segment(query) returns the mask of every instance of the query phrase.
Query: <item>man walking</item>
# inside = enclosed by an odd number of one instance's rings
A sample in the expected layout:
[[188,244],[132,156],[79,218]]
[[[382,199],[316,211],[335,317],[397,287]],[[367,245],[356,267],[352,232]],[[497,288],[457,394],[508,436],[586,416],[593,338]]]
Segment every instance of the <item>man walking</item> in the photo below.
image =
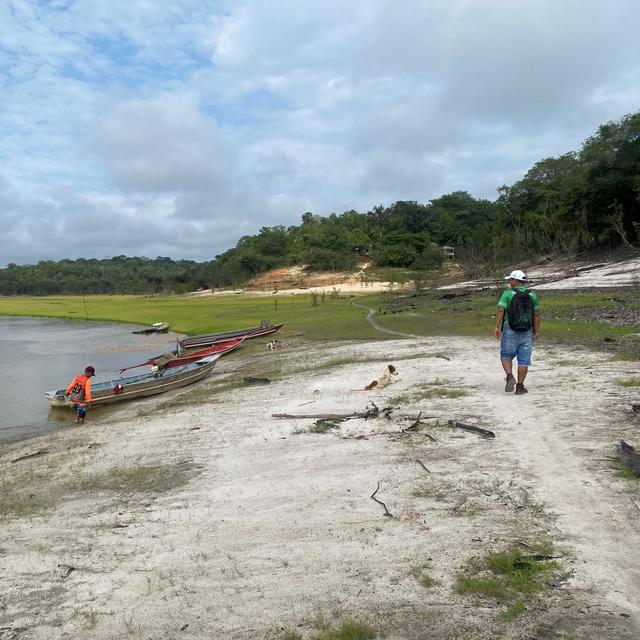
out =
[[[515,270],[504,279],[509,280],[510,287],[504,291],[499,300],[495,323],[494,334],[496,338],[501,340],[500,355],[502,366],[506,375],[505,392],[511,392],[515,389],[516,396],[529,392],[524,384],[531,361],[533,342],[539,335],[540,316],[539,312],[540,304],[535,293],[526,288],[528,278],[522,270]],[[513,374],[513,360],[516,356],[518,361],[517,382]]]
[[75,377],[68,386],[66,390],[66,394],[71,400],[76,416],[76,424],[83,424],[86,417],[87,407],[91,405],[92,398],[91,391],[91,377],[95,376],[95,368],[88,365],[85,369],[84,374],[80,374]]

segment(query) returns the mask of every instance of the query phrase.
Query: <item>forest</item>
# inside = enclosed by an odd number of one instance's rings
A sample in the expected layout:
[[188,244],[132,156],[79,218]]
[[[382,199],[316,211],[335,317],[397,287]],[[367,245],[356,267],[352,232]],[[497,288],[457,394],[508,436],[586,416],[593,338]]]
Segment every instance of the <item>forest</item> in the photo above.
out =
[[424,204],[414,201],[398,201],[389,206],[377,206],[366,212],[351,211],[325,216],[304,212],[300,225],[264,227],[255,235],[241,237],[236,245],[208,262],[119,256],[105,259],[45,260],[33,265],[10,265],[0,270],[0,295],[25,295],[184,292],[201,288],[237,287],[260,273],[273,268],[301,264],[315,270],[350,270],[364,255],[375,265],[425,271],[439,267],[443,259],[442,246],[454,247],[457,261],[477,271],[486,272],[511,262],[514,254],[524,259],[545,255],[560,256],[588,250],[640,246],[640,112],[600,126],[583,144],[579,151],[540,160],[517,183],[498,187],[496,200],[478,199],[462,190],[435,198]]

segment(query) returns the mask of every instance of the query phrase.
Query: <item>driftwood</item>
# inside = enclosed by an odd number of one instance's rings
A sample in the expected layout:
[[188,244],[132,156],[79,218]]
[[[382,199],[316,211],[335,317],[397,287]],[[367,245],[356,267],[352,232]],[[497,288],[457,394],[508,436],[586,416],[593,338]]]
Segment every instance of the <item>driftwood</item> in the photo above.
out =
[[572,569],[566,572],[565,572],[560,575],[549,580],[548,585],[553,588],[559,587],[573,576],[576,570]]
[[271,380],[265,377],[260,377],[244,376],[243,380],[245,384],[270,384]]
[[49,453],[49,450],[45,449],[40,449],[32,453],[21,456],[15,459],[11,460],[11,463],[15,463],[28,459],[40,456]]
[[414,460],[428,473],[430,473],[430,470],[418,459]]
[[58,564],[57,566],[60,571],[60,576],[62,580],[64,580],[76,569],[74,566],[63,564]]
[[476,433],[484,438],[491,439],[496,437],[494,432],[473,425],[469,425],[458,421],[449,420],[448,423],[449,426],[465,430]]
[[378,481],[377,486],[377,487],[373,494],[371,495],[371,499],[372,499],[383,507],[385,511],[383,515],[386,517],[390,517],[393,518],[393,516],[388,510],[385,504],[381,501],[375,498],[375,496],[378,491],[380,487],[380,483]]
[[633,446],[627,443],[623,440],[620,440],[617,448],[618,458],[621,464],[627,469],[632,472],[635,476],[640,477],[640,455]]
[[[422,412],[420,412],[417,418],[411,425],[406,428],[401,429],[404,432],[415,432],[419,431],[424,424],[421,420]],[[424,434],[427,438],[433,442],[436,442],[436,439],[430,434],[425,432]]]
[[319,420],[342,421],[353,419],[363,418],[366,420],[379,417],[391,418],[392,407],[385,407],[381,410],[372,402],[372,408],[367,408],[364,412],[345,414],[272,414],[272,417],[280,419],[310,419]]

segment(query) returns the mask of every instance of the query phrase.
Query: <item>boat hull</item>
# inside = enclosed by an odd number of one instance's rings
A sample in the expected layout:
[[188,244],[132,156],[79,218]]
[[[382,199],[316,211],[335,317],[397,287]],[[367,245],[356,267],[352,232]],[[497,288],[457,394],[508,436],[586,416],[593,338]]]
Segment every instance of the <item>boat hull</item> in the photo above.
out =
[[247,340],[272,334],[278,331],[284,324],[278,324],[267,327],[257,327],[217,334],[190,337],[180,341],[180,346],[186,349],[211,346],[217,343],[229,340],[233,338],[242,337]]
[[[92,386],[92,407],[98,407],[151,396],[160,394],[195,383],[208,375],[215,365],[219,356],[217,354],[210,358],[167,371],[117,379],[107,382],[97,383]],[[65,395],[65,389],[45,393],[51,407],[72,407],[72,404]]]

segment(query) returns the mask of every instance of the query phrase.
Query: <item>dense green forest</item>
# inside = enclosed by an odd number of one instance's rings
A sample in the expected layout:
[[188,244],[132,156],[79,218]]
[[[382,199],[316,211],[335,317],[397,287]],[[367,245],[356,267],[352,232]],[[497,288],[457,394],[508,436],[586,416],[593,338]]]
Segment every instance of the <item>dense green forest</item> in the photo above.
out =
[[498,187],[495,201],[477,199],[466,192],[454,192],[423,204],[413,201],[399,201],[387,207],[379,206],[363,214],[354,210],[322,217],[306,212],[298,226],[263,227],[256,235],[242,237],[236,246],[204,263],[159,257],[155,259],[123,257],[53,261],[42,261],[35,265],[12,265],[0,270],[0,294],[117,293],[181,292],[202,287],[222,287],[240,284],[268,269],[302,263],[316,270],[345,270],[355,268],[359,256],[367,255],[376,266],[401,267],[420,271],[438,267],[442,260],[441,246],[449,245],[455,248],[456,259],[483,272],[512,261],[513,256],[561,255],[596,248],[615,248],[621,245],[636,246],[640,245],[640,112],[599,127],[598,132],[586,140],[579,151],[539,161],[516,184]]

